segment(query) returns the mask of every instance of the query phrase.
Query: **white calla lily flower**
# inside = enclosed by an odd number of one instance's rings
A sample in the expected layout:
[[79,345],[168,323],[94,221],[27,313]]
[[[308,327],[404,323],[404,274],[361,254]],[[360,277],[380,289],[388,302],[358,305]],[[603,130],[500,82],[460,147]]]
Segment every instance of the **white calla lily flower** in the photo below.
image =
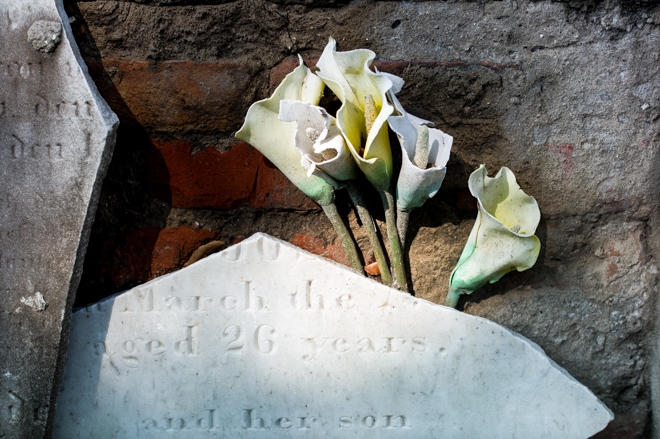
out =
[[426,200],[435,196],[441,186],[446,174],[446,165],[449,160],[453,137],[433,127],[433,123],[407,113],[395,95],[401,90],[404,81],[393,75],[383,73],[393,82],[393,87],[388,96],[395,109],[395,113],[388,118],[388,124],[396,134],[399,140],[402,151],[402,165],[397,184],[397,207],[399,211],[409,211],[417,207],[421,207]]
[[247,142],[257,149],[285,174],[297,187],[316,202],[323,206],[334,203],[334,188],[323,179],[314,175],[308,176],[306,171],[301,164],[301,152],[294,146],[294,139],[297,125],[279,120],[280,102],[284,100],[298,100],[315,105],[319,103],[323,92],[324,86],[323,82],[304,65],[300,56],[300,65],[282,81],[270,98],[256,102],[249,108],[244,125],[234,136]]
[[469,190],[478,201],[479,212],[467,243],[456,266],[451,275],[449,291],[445,305],[455,307],[459,296],[463,294],[468,294],[488,283],[493,283],[512,270],[523,271],[532,267],[537,260],[540,250],[540,241],[534,234],[540,220],[540,211],[536,200],[523,192],[517,183],[513,172],[504,166],[493,179],[488,177],[486,167],[482,164],[479,169],[472,173],[469,180]]
[[302,153],[302,165],[307,171],[307,176],[316,175],[324,179],[334,186],[338,186],[336,181],[344,181],[356,178],[358,174],[358,169],[334,117],[328,114],[324,108],[300,101],[284,100],[280,102],[279,120],[288,122],[296,122],[296,129],[294,144]]
[[388,131],[387,120],[394,110],[387,100],[386,95],[393,83],[383,74],[371,71],[369,67],[375,57],[374,51],[360,49],[344,52],[336,52],[336,41],[330,37],[329,42],[317,63],[318,75],[343,103],[337,114],[338,125],[349,145],[349,149],[357,164],[370,182],[379,190],[389,190],[393,171],[393,164]]

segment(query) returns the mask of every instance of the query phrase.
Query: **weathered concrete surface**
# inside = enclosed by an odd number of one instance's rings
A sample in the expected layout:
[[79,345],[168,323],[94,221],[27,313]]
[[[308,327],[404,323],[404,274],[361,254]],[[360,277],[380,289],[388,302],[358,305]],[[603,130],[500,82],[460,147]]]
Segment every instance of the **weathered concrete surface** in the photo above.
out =
[[[235,83],[241,95],[231,110],[244,115],[250,102],[269,96],[272,79],[288,68],[292,56],[299,52],[306,59],[317,60],[330,35],[337,39],[339,51],[365,47],[375,51],[385,69],[407,80],[399,99],[410,113],[429,119],[455,139],[446,179],[437,196],[412,215],[410,256],[413,286],[418,296],[442,303],[450,275],[477,214],[467,188],[468,174],[483,162],[494,172],[506,165],[515,172],[524,191],[538,199],[543,218],[538,230],[543,250],[536,267],[524,273],[513,273],[458,303],[467,312],[488,317],[534,340],[617,413],[608,437],[650,437],[651,420],[651,375],[651,332],[659,250],[658,226],[660,75],[660,10],[655,3],[606,0],[601,2],[334,2],[331,7],[311,7],[299,2],[239,2],[172,6],[106,1],[79,2],[70,12],[85,55],[106,66],[97,79],[133,125],[122,133],[126,146],[119,149],[104,190],[102,214],[95,227],[94,248],[112,251],[105,244],[148,226],[168,230],[183,225],[220,232],[218,238],[229,243],[260,230],[289,241],[301,232],[321,241],[322,247],[335,244],[331,225],[315,210],[265,203],[258,209],[247,201],[228,208],[171,206],[177,190],[179,162],[152,155],[151,140],[189,142],[191,157],[214,148],[231,155],[240,152],[231,137],[240,124],[235,114],[224,118],[223,132],[208,131],[209,119],[185,98],[199,95],[201,79],[172,83],[179,92],[161,122],[145,101],[131,105],[136,89],[151,89],[142,62],[153,63],[154,77],[166,84],[163,68],[171,60],[217,66],[220,75],[231,62],[248,81]],[[120,291],[108,277],[103,285],[91,273],[97,261],[89,261],[90,277],[85,280],[81,296],[94,294],[100,284],[109,292]],[[368,245],[351,213],[350,221],[368,260]],[[122,287],[135,285],[144,279],[127,280],[120,270],[113,275],[123,281]],[[210,88],[204,99],[222,95],[219,89]],[[150,192],[156,179],[160,193]]]
[[[660,439],[660,326],[658,323],[660,320],[660,301],[656,296],[655,327],[651,333],[649,343],[652,349],[650,359],[651,365],[649,373],[652,398],[652,405],[653,409],[652,416],[653,426],[652,424],[653,439]],[[657,296],[657,288],[655,291]]]
[[61,1],[45,0],[25,2],[2,0],[0,4],[0,181],[0,370],[0,438],[39,438],[47,436],[54,419],[56,391],[59,387],[68,336],[68,322],[101,185],[114,145],[117,118],[101,98],[86,72],[75,43]]

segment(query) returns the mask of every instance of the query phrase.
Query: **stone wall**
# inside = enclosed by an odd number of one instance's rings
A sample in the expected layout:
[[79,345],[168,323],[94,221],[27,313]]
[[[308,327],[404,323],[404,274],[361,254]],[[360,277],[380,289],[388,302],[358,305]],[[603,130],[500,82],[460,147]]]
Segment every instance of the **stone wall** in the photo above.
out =
[[[658,166],[660,91],[660,8],[652,2],[533,2],[521,1],[451,2],[171,1],[95,1],[69,2],[68,10],[79,45],[97,85],[121,121],[114,157],[104,186],[77,300],[79,306],[180,268],[198,246],[215,239],[231,244],[260,230],[341,262],[346,260],[338,240],[324,214],[253,148],[232,138],[252,101],[267,97],[296,62],[297,53],[314,64],[331,35],[337,40],[339,51],[365,47],[376,52],[378,69],[398,74],[407,82],[399,96],[407,111],[430,120],[455,139],[446,179],[437,196],[412,214],[409,252],[413,289],[417,296],[443,304],[449,277],[475,220],[476,206],[467,189],[468,175],[484,162],[492,175],[503,165],[513,169],[523,189],[538,200],[543,217],[538,232],[543,248],[536,266],[525,273],[514,273],[460,301],[458,309],[494,320],[534,340],[561,366],[596,393],[616,414],[616,419],[598,438],[652,438],[652,398],[659,398],[658,358],[654,359],[658,258]],[[340,196],[340,208],[354,230],[366,261],[370,260],[369,246],[346,199]]]

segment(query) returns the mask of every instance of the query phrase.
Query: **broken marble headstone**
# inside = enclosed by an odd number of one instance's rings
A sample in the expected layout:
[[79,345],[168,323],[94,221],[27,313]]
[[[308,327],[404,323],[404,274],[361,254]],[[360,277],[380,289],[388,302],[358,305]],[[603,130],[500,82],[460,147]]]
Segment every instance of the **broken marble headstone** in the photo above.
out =
[[187,267],[74,313],[65,376],[58,401],[55,434],[56,438],[160,438],[164,437],[291,438],[328,437],[395,438],[586,438],[603,429],[612,418],[611,412],[587,389],[549,359],[537,345],[495,323],[416,298],[360,276],[343,267],[268,236],[260,234]]
[[68,20],[60,0],[36,0],[26,1],[0,0],[0,335],[0,438],[39,438],[45,436],[54,419],[54,404],[63,366],[70,312],[102,179],[111,155],[117,119],[99,95],[88,75],[72,36]]

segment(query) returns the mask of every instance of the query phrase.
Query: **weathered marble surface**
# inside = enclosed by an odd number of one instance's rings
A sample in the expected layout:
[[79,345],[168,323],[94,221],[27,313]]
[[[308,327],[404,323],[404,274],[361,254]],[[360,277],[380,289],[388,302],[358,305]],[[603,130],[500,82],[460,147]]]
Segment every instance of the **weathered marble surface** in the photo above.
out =
[[60,1],[46,0],[17,1],[0,0],[0,365],[0,438],[43,438],[53,423],[55,399],[63,367],[71,305],[79,279],[81,266],[102,180],[114,145],[117,118],[98,94],[88,75],[72,36],[68,20]]
[[248,438],[348,437],[445,438],[500,438],[587,438],[604,428],[613,415],[592,393],[549,359],[537,345],[493,322],[409,296],[362,277],[341,266],[263,234],[257,234],[243,242],[177,272],[162,277],[74,313],[65,376],[58,401],[55,438],[160,438],[166,433],[178,438],[215,437]]

